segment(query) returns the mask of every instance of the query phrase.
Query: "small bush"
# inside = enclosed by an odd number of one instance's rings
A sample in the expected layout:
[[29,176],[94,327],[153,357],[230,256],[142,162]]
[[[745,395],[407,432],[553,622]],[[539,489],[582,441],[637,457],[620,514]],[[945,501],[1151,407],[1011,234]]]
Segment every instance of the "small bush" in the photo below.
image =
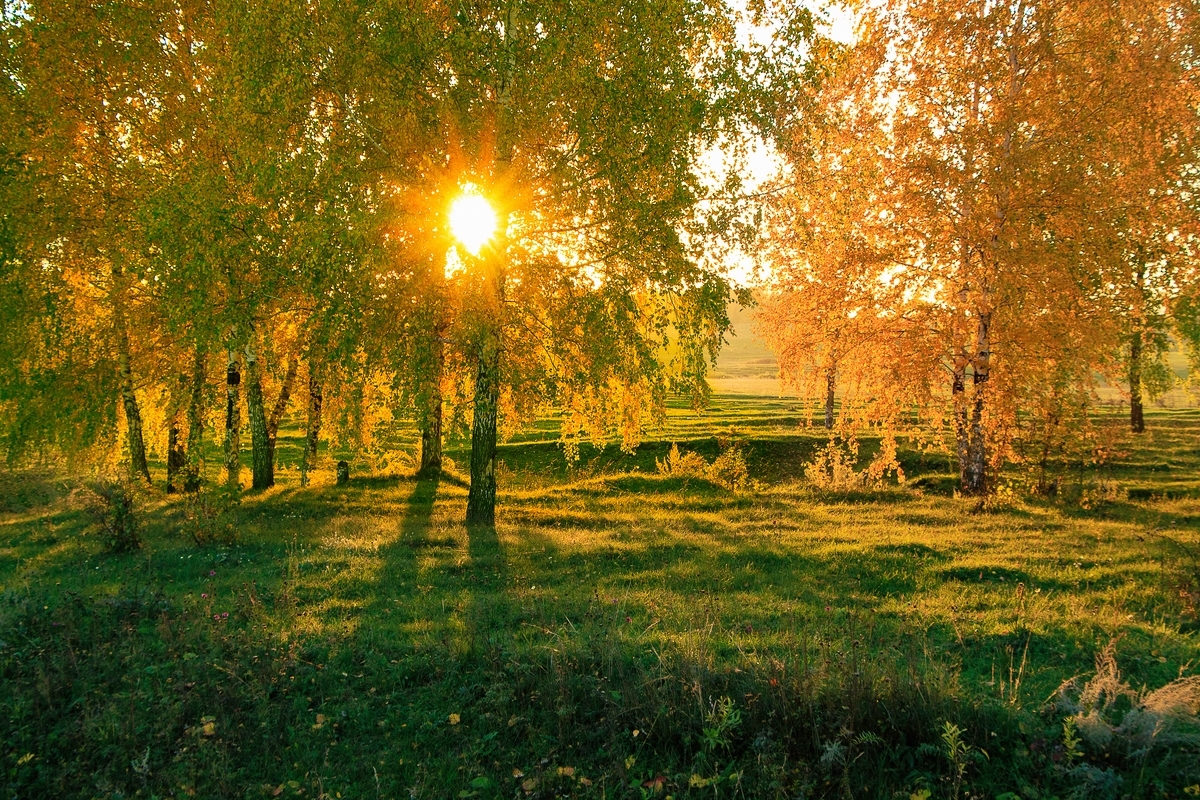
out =
[[805,467],[805,478],[817,488],[827,490],[843,491],[863,488],[865,481],[864,475],[854,469],[856,454],[845,447],[831,441],[817,452],[814,458]]
[[746,488],[749,482],[749,470],[743,454],[740,448],[736,446],[732,446],[722,452],[706,470],[707,477],[714,482],[732,491],[741,491]]
[[103,538],[105,547],[109,552],[131,552],[141,548],[140,528],[136,510],[136,488],[131,480],[99,480],[86,486],[85,512],[91,518],[93,530],[98,530]]
[[729,446],[710,464],[703,456],[694,452],[681,452],[677,444],[673,444],[665,459],[656,460],[657,471],[661,474],[672,477],[697,478],[707,480],[735,492],[745,489],[749,483],[749,471],[743,454],[736,445]]
[[1093,510],[1108,504],[1119,502],[1126,499],[1127,491],[1116,481],[1108,479],[1101,479],[1083,486],[1079,499],[1079,506],[1086,510]]
[[103,480],[93,481],[81,489],[84,514],[89,517],[91,533],[99,533],[108,553],[129,553],[142,548],[142,531],[138,520],[137,499],[137,489],[132,480]]
[[705,477],[709,466],[708,462],[699,454],[691,451],[681,452],[677,444],[673,444],[665,459],[656,460],[657,471],[661,474],[672,477]]
[[228,546],[236,544],[237,533],[229,512],[240,503],[240,494],[225,485],[218,488],[204,487],[186,496],[184,507],[185,530],[197,545],[203,546],[213,544]]
[[993,513],[1011,510],[1018,505],[1019,497],[1019,488],[1010,481],[1004,481],[995,486],[981,501],[981,510]]

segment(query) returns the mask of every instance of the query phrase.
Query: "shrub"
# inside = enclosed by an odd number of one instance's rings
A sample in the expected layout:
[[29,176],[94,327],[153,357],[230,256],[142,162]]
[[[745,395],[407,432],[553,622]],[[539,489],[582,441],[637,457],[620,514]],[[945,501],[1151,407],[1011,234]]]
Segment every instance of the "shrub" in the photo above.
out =
[[691,451],[681,452],[677,444],[673,444],[665,459],[655,461],[659,474],[674,477],[705,477],[709,466],[708,462],[699,454]]
[[1079,499],[1079,506],[1086,510],[1093,510],[1109,504],[1126,500],[1127,492],[1117,481],[1109,479],[1100,479],[1095,482],[1083,486]]
[[813,460],[805,465],[805,476],[808,481],[820,489],[844,491],[862,488],[865,481],[863,474],[855,471],[856,454],[844,446],[831,441],[817,452]]
[[749,473],[747,464],[740,448],[736,446],[731,446],[719,455],[706,470],[706,475],[710,480],[734,492],[744,490],[749,482]]
[[693,452],[681,452],[677,444],[673,444],[665,459],[656,460],[657,471],[665,476],[704,479],[735,492],[743,490],[749,484],[749,471],[744,457],[739,447],[733,445],[726,448],[711,464],[700,454]]
[[109,552],[130,552],[141,548],[140,528],[136,511],[136,489],[131,479],[119,480],[99,480],[86,485],[87,496],[84,506],[86,513],[91,518],[93,530],[98,530],[103,538],[105,547]]
[[237,534],[229,513],[240,501],[240,493],[225,486],[215,488],[206,486],[188,495],[185,500],[184,508],[185,530],[197,545],[201,546],[215,544],[228,546],[236,544]]

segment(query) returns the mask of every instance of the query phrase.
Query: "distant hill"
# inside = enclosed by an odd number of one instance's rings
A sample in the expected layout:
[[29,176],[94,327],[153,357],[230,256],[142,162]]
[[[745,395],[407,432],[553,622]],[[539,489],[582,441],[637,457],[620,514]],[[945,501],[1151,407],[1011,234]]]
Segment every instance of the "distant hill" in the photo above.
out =
[[[754,309],[731,303],[729,314],[733,327],[710,375],[710,382],[715,393],[726,394],[779,397],[781,393],[778,377],[778,361],[763,340],[754,332]],[[1182,382],[1156,402],[1148,403],[1148,407],[1173,408],[1196,407],[1197,396],[1182,383],[1188,378],[1188,358],[1176,345],[1168,355],[1168,364]],[[1121,389],[1102,385],[1098,392],[1102,404],[1122,406],[1125,402]]]
[[733,328],[719,354],[716,365],[710,376],[710,382],[715,392],[725,394],[739,394],[778,397],[780,393],[778,378],[778,364],[774,355],[754,331],[753,309],[734,304],[728,309]]

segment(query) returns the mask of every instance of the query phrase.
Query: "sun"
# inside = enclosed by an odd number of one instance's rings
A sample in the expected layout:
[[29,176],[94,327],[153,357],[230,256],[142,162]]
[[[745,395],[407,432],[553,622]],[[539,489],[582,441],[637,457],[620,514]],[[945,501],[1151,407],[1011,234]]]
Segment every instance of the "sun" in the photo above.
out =
[[461,245],[474,256],[478,256],[483,246],[493,237],[498,227],[498,219],[496,213],[486,199],[473,191],[472,187],[467,187],[462,195],[456,199],[450,207],[449,220],[452,233]]

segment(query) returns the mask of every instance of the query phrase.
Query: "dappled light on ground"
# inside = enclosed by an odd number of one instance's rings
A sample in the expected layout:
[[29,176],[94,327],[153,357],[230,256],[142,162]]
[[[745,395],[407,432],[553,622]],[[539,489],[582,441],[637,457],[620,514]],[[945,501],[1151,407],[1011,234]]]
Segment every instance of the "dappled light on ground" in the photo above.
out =
[[[298,724],[292,743],[263,763],[272,784],[337,772],[325,752],[334,721],[368,758],[341,778],[425,789],[486,777],[500,787],[545,757],[611,783],[629,758],[656,760],[655,775],[742,763],[731,749],[716,764],[687,732],[728,695],[745,721],[743,749],[771,730],[777,757],[794,752],[794,780],[820,780],[820,747],[839,741],[838,726],[855,724],[902,749],[936,739],[942,719],[957,719],[976,747],[987,747],[984,727],[1031,726],[1063,680],[1092,671],[1094,659],[1111,641],[1130,685],[1165,686],[1195,661],[1199,625],[1188,592],[1189,556],[1200,544],[1200,507],[1190,454],[1163,461],[1149,448],[1116,460],[1107,471],[1153,499],[1134,500],[1133,491],[1089,509],[1061,500],[1020,499],[979,513],[977,502],[906,487],[837,493],[765,474],[746,492],[640,467],[641,453],[621,470],[581,465],[582,474],[523,481],[502,492],[496,531],[465,529],[460,521],[466,492],[454,478],[358,477],[347,486],[285,487],[245,498],[227,513],[237,537],[232,544],[195,547],[177,499],[153,498],[144,508],[147,548],[129,556],[102,556],[78,510],[63,494],[6,513],[1,521],[7,648],[28,647],[39,617],[54,621],[37,639],[47,654],[92,623],[79,614],[129,615],[143,639],[116,640],[114,654],[144,664],[138,690],[149,708],[171,696],[173,685],[209,681],[203,714],[222,725]],[[1174,448],[1195,436],[1196,415],[1163,416],[1150,448]],[[914,767],[937,776],[937,756],[904,769],[880,751],[869,757],[874,781],[901,785]],[[744,426],[744,450],[810,448],[810,439]],[[178,743],[158,754],[163,768],[195,751]],[[978,766],[975,775],[1000,787],[1004,768]],[[817,725],[818,744],[804,738],[804,718]],[[510,460],[531,453],[514,444],[504,452]],[[184,734],[167,724],[163,742]],[[826,708],[840,694],[854,701]]]

